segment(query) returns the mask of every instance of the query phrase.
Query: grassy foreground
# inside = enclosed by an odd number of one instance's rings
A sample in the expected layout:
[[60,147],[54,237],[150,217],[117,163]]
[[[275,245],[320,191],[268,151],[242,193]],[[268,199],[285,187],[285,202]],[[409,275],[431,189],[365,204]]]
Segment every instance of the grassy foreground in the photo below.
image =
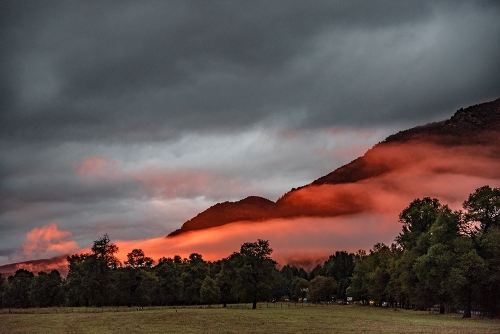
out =
[[[4,308],[0,313],[0,333],[173,333],[348,333],[487,333],[500,333],[500,320],[494,320],[481,318],[461,319],[460,315],[453,314],[447,315],[430,314],[426,312],[408,311],[383,308],[352,306],[325,306],[285,304],[259,304],[257,311],[244,306],[223,308],[219,307],[206,308],[146,308],[142,310],[135,308],[68,308],[24,310],[31,313],[20,313],[10,314]],[[21,310],[12,310],[12,312],[24,312]]]

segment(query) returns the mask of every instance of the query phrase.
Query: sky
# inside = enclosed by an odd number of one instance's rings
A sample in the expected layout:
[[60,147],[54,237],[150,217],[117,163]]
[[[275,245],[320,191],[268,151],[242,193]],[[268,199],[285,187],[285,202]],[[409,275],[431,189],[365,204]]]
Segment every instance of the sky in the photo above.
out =
[[[218,202],[236,201],[255,194],[274,201],[291,188],[302,186],[353,160],[392,133],[426,123],[448,119],[459,108],[500,98],[500,4],[495,1],[152,1],[5,1],[0,2],[0,195],[0,265],[87,250],[104,232],[119,244],[122,254],[142,246],[156,255],[172,256],[177,252],[228,255],[243,242],[271,236],[271,245],[283,258],[346,249],[359,249],[395,237],[394,226],[385,231],[386,222],[397,222],[397,213],[405,206],[375,215],[306,221],[277,221],[258,227],[236,225],[192,234],[166,244],[163,237],[203,210]],[[366,227],[355,228],[360,221],[369,222],[372,237],[368,239]],[[292,226],[315,226],[294,233]],[[476,178],[460,194],[483,181]],[[353,230],[341,231],[348,224]]]

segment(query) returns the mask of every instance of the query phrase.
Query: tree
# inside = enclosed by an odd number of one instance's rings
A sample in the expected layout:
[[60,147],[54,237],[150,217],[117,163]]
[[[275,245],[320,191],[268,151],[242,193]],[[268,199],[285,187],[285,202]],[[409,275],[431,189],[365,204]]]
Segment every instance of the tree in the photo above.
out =
[[336,293],[338,286],[337,282],[331,277],[317,276],[309,282],[308,293],[307,292],[308,299],[312,302],[322,302],[320,301],[326,302],[331,301],[334,294]]
[[103,261],[108,267],[113,268],[118,268],[116,267],[121,264],[114,254],[118,252],[118,246],[112,243],[107,233],[104,236],[95,241],[91,249],[92,253],[98,261]]
[[293,299],[297,301],[306,297],[308,289],[309,289],[309,283],[310,282],[305,279],[300,277],[296,277],[292,282],[293,295],[292,298]]
[[182,270],[181,265],[182,267],[180,256],[175,256],[174,259],[170,258],[161,258],[158,263],[154,268],[154,272],[158,278],[158,292],[159,304],[164,305],[173,305],[180,304],[182,299],[182,294],[184,287],[181,278]]
[[[454,267],[454,274],[464,274],[463,278],[467,278],[465,281],[461,280],[463,287],[455,289],[456,292],[465,294],[465,298],[459,298],[466,303],[464,317],[471,317],[471,303],[474,303],[474,295],[482,301],[481,306],[485,311],[496,315],[500,313],[500,302],[497,297],[500,293],[500,188],[492,188],[487,185],[479,188],[464,201],[463,207],[466,211],[463,216],[463,226],[462,230],[465,235],[469,236],[471,243],[461,243],[468,245],[466,252],[462,251],[464,262]],[[476,285],[481,285],[480,291],[475,291]]]
[[222,260],[221,270],[216,277],[216,281],[221,293],[221,300],[223,304],[223,307],[226,307],[228,302],[235,301],[235,298],[232,292],[233,290],[234,283],[236,279],[236,274],[237,270],[236,265],[236,259],[237,253],[235,253],[230,256]]
[[410,203],[410,205],[401,212],[399,216],[399,220],[402,225],[402,233],[400,233],[396,239],[399,245],[405,249],[411,249],[417,246],[417,242],[420,236],[428,231],[437,218],[441,205],[438,199],[426,197],[422,199],[416,199]]
[[294,276],[302,278],[306,280],[312,279],[313,278],[309,276],[305,269],[301,267],[299,268],[295,267],[297,266],[292,266],[291,268]]
[[202,303],[210,305],[216,303],[218,303],[221,299],[221,292],[215,280],[214,280],[208,276],[204,279],[204,280],[201,286],[200,291],[200,298]]
[[39,307],[47,307],[62,306],[65,302],[65,298],[63,288],[63,282],[60,274],[57,270],[53,270],[49,273],[43,272],[39,272],[37,276],[33,280],[31,292],[31,302],[32,306]]
[[274,285],[275,275],[277,270],[275,261],[271,259],[270,255],[272,251],[267,240],[258,239],[258,241],[253,243],[244,243],[241,247],[240,252],[232,258],[237,262],[237,267],[235,284],[233,288],[236,295],[252,302],[252,309],[256,309],[257,300],[268,298]]
[[[466,211],[465,218],[466,223],[469,225],[472,236],[480,235],[481,236],[487,233],[491,227],[500,227],[500,188],[492,188],[488,186],[484,186],[477,189],[474,193],[470,194],[467,200],[463,202],[463,207]],[[474,223],[479,223],[479,226],[478,226]]]
[[189,255],[189,259],[183,266],[183,271],[181,275],[181,279],[183,283],[184,290],[183,293],[183,299],[185,303],[190,304],[200,304],[200,291],[203,281],[208,274],[208,265],[203,259],[201,255],[197,253],[193,253]]
[[481,242],[481,251],[479,253],[484,260],[486,265],[486,272],[485,279],[481,281],[481,290],[479,298],[482,302],[482,310],[487,312],[492,316],[496,316],[500,315],[500,299],[497,297],[500,296],[500,228],[496,227],[492,227],[483,235]]
[[4,276],[0,273],[0,309],[1,307],[2,309],[3,303],[5,292],[7,288],[7,281]]
[[138,268],[126,267],[124,268],[118,268],[113,271],[114,283],[116,287],[116,299],[115,304],[124,305],[131,307],[132,305],[141,306],[151,305],[157,298],[154,294],[158,281],[158,277],[148,268],[142,267]]
[[437,219],[430,229],[430,239],[431,245],[426,253],[418,258],[415,262],[413,268],[418,278],[423,291],[421,303],[429,307],[435,304],[440,305],[440,313],[445,313],[445,305],[451,306],[452,298],[449,287],[451,282],[449,282],[450,272],[456,260],[457,255],[454,248],[456,239],[460,237],[460,213],[451,211],[447,206],[443,206],[438,215]]
[[481,291],[482,284],[487,278],[487,263],[477,252],[474,248],[470,238],[463,238],[457,239],[456,246],[457,256],[451,269],[448,281],[450,291],[455,301],[464,308],[464,318],[471,318],[472,305],[478,302]]
[[352,253],[348,253],[344,251],[338,251],[334,253],[336,254],[330,256],[328,260],[324,264],[324,275],[332,277],[336,280],[338,289],[335,293],[338,299],[344,299],[346,296],[346,291],[350,284],[350,279],[353,275],[355,265],[354,261],[356,256]]
[[[318,276],[325,276],[325,269],[321,264],[317,264],[311,271],[309,275],[309,279],[311,279],[311,280]],[[326,265],[326,262],[325,263]]]
[[21,308],[27,308],[31,306],[30,300],[31,288],[34,277],[33,273],[27,270],[23,269],[18,269],[15,274],[8,277],[8,285],[4,295],[4,305],[8,307]]
[[88,301],[86,300],[82,285],[82,281],[85,274],[83,270],[83,262],[88,255],[89,254],[74,254],[67,257],[68,267],[68,274],[66,278],[66,284],[65,288],[69,306],[88,306]]
[[290,298],[293,293],[292,286],[292,282],[294,278],[292,269],[289,265],[285,265],[280,271],[279,275],[276,281],[275,288],[274,298],[277,300]]
[[128,253],[127,256],[127,261],[125,261],[125,264],[133,268],[147,267],[150,268],[154,265],[154,261],[151,257],[146,257],[142,249],[135,249]]
[[118,251],[118,247],[110,241],[109,237],[107,234],[95,241],[89,254],[76,254],[68,257],[69,269],[67,280],[68,294],[70,305],[79,306],[101,306],[114,303],[113,299],[116,294],[114,290],[117,287],[113,281],[112,269],[116,269],[119,264],[118,260],[114,254]]
[[[396,238],[397,245],[402,251],[394,261],[395,266],[390,274],[390,289],[394,293],[396,292],[400,303],[416,305],[419,308],[423,308],[429,301],[428,297],[429,291],[425,289],[425,285],[421,284],[413,268],[418,258],[426,253],[431,245],[431,236],[429,232],[432,226],[435,222],[440,212],[443,208],[438,199],[426,197],[412,201],[409,206],[402,211],[399,216],[399,220],[402,225],[402,232]],[[394,291],[394,287],[398,287],[399,291]]]

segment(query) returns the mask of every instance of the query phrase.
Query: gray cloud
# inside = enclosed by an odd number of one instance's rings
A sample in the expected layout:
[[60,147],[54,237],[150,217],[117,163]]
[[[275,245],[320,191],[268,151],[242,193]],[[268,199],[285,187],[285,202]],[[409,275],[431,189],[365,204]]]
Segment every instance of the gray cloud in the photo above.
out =
[[419,121],[450,112],[450,108],[494,97],[500,87],[499,70],[496,61],[500,55],[497,38],[500,34],[499,7],[483,2],[421,2],[403,3],[390,1],[362,2],[236,2],[174,2],[70,3],[51,2],[44,4],[7,2],[4,6],[2,42],[11,46],[4,55],[5,63],[1,72],[6,74],[0,87],[6,94],[2,131],[3,137],[31,140],[49,140],[62,137],[74,140],[103,139],[166,139],[183,131],[218,131],[240,128],[265,121],[274,116],[302,112],[303,119],[295,126],[304,127],[334,124],[384,123],[405,120]]
[[[29,230],[56,221],[60,229],[68,229],[83,243],[94,240],[105,228],[115,229],[119,238],[147,236],[179,227],[182,222],[217,201],[235,200],[248,195],[260,195],[275,199],[286,190],[310,182],[352,159],[395,130],[447,118],[458,108],[497,98],[500,91],[500,5],[489,1],[348,1],[161,1],[135,2],[1,1],[0,6],[0,43],[5,46],[0,54],[0,243],[0,258],[16,247]],[[115,160],[121,177],[88,179],[77,176],[74,165],[96,155]],[[328,129],[341,127],[371,131],[372,135],[351,134],[331,135]],[[172,180],[180,174],[187,184],[175,184]],[[155,184],[151,170],[166,184]],[[150,226],[139,232],[129,232],[138,226]],[[207,178],[202,185],[195,183],[202,175]]]

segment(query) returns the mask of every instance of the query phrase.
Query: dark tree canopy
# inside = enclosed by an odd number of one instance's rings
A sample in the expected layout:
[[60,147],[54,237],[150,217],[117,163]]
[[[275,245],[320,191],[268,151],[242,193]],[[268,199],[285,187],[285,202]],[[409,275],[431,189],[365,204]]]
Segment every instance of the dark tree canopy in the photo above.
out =
[[152,267],[154,263],[153,259],[149,257],[146,257],[142,249],[135,249],[131,251],[133,252],[128,253],[127,256],[127,261],[125,261],[124,264],[133,268],[148,267]]
[[114,256],[118,251],[118,246],[112,243],[108,235],[109,234],[104,234],[104,236],[95,241],[91,249],[92,253],[96,258],[98,260],[103,260],[108,267],[114,268],[118,267],[120,264],[119,260]]
[[422,199],[417,199],[411,202],[409,206],[402,211],[399,216],[399,221],[403,226],[402,231],[396,239],[399,244],[406,249],[410,249],[416,246],[419,236],[423,233],[428,232],[431,226],[436,219],[441,207],[438,199],[426,197]]
[[478,233],[478,232],[487,233],[492,226],[500,227],[500,188],[492,188],[488,186],[484,186],[477,189],[474,193],[470,194],[467,200],[463,204],[464,209],[466,210],[465,219],[468,224],[479,223],[479,226],[474,226],[472,230],[474,235]]
[[221,298],[221,292],[215,280],[207,276],[204,280],[201,286],[200,291],[200,298],[202,303],[210,305],[216,303],[220,302]]
[[57,270],[53,270],[49,273],[43,272],[39,272],[37,276],[34,279],[32,284],[31,299],[32,305],[36,307],[52,307],[64,305],[65,299],[63,288],[63,282],[62,278],[60,274]]
[[31,302],[30,297],[32,289],[32,284],[35,277],[33,273],[27,270],[23,269],[18,269],[13,276],[8,276],[8,285],[3,298],[3,301],[6,306],[18,308],[27,308],[31,306]]

